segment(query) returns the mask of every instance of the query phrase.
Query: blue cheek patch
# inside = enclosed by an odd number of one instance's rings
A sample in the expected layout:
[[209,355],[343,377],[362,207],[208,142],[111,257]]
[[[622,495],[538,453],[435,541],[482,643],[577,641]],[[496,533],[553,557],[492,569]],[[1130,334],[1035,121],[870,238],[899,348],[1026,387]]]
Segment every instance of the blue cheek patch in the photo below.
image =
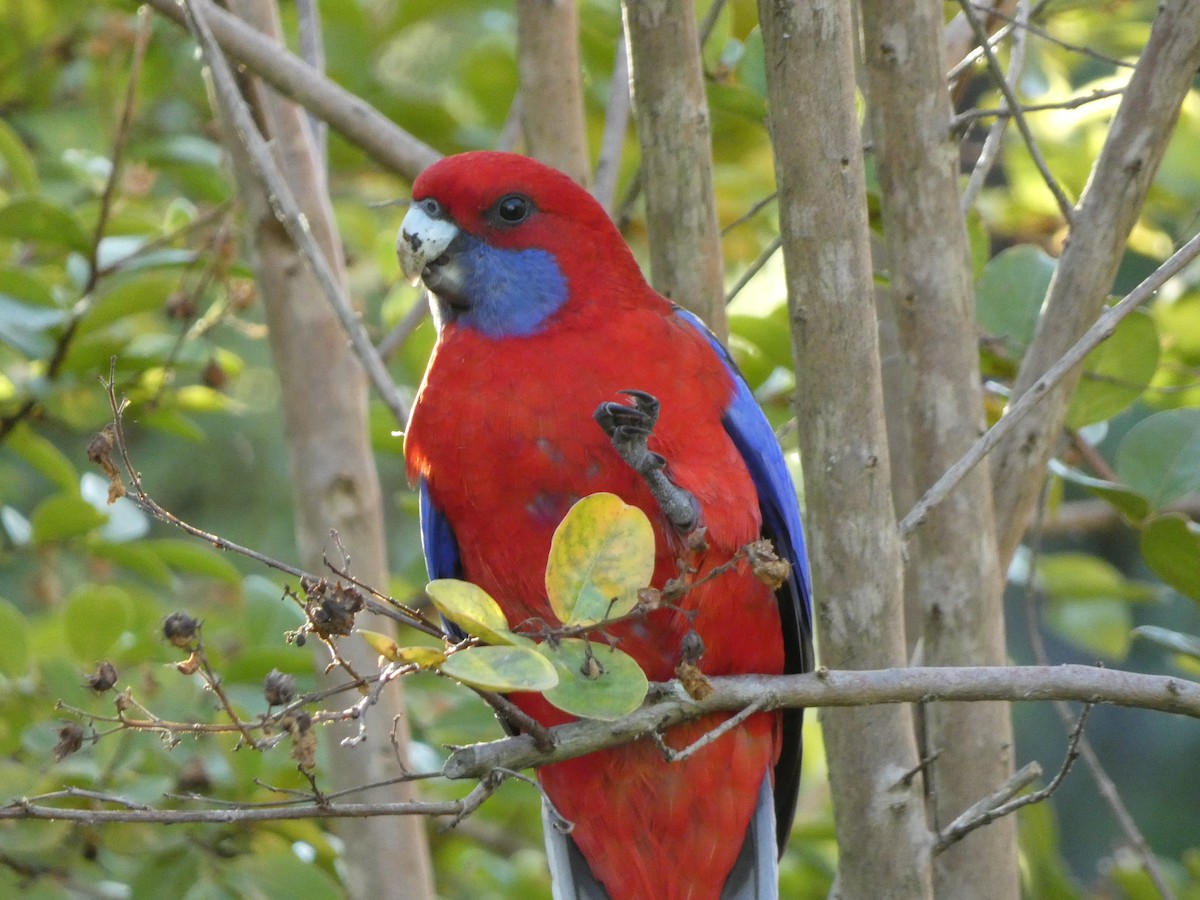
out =
[[507,250],[497,249],[473,237],[458,260],[465,270],[465,292],[469,307],[456,317],[456,321],[493,338],[530,336],[542,328],[546,320],[566,302],[568,291],[567,282],[552,254],[541,249]]

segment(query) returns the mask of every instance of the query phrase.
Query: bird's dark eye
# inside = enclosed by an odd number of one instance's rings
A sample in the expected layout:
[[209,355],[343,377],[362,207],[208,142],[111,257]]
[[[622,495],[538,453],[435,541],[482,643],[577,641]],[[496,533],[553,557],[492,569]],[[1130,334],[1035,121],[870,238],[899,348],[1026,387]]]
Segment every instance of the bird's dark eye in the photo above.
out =
[[415,202],[429,217],[436,220],[443,218],[443,209],[436,199],[429,197]]
[[510,225],[518,224],[526,219],[533,207],[532,202],[522,195],[512,194],[501,198],[496,205],[496,214],[500,222]]

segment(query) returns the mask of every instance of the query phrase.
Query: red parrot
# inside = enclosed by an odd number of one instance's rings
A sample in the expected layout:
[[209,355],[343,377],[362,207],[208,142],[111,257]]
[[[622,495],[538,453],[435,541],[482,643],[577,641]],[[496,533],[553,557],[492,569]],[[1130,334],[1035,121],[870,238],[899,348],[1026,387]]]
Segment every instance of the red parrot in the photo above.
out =
[[[458,577],[476,583],[498,600],[512,629],[531,619],[555,623],[543,580],[553,532],[573,503],[592,492],[611,492],[648,514],[656,538],[655,586],[678,574],[677,559],[686,558],[699,578],[750,542],[768,536],[793,567],[791,577],[775,592],[742,566],[685,594],[678,609],[664,608],[606,631],[656,682],[673,679],[685,635],[693,628],[703,642],[699,669],[710,675],[811,671],[813,661],[809,579],[796,494],[772,431],[727,353],[698,319],[652,291],[615,226],[587,192],[564,175],[524,156],[479,151],[443,159],[418,177],[396,244],[406,276],[425,282],[439,334],[405,434],[408,475],[420,491],[424,553],[431,578]],[[545,829],[555,898],[767,898],[777,896],[777,857],[789,833],[799,779],[802,711],[757,713],[684,761],[669,763],[650,739],[539,769],[542,790],[574,830]],[[666,732],[667,743],[680,750],[728,718],[721,713]],[[514,703],[548,726],[571,720],[536,694],[514,694]],[[688,538],[703,527],[703,542]]]

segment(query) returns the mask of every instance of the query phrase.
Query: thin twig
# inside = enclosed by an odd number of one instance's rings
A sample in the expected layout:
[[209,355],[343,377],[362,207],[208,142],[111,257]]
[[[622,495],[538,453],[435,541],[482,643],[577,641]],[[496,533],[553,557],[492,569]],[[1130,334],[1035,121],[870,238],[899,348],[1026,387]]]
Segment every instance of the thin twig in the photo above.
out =
[[778,191],[773,191],[762,199],[754,203],[747,211],[724,227],[721,232],[722,237],[739,226],[750,220],[766,207],[777,199],[778,195]]
[[[1175,896],[1157,858],[1128,809],[1119,791],[1086,737],[1082,735],[1078,743],[1079,752],[1101,795],[1163,900],[1175,900]],[[1042,638],[1041,626],[1037,610],[1036,570],[1042,548],[1050,482],[1048,477],[1044,483],[1030,535],[1031,559],[1024,594],[1024,610],[1027,632],[1035,661],[1040,665],[1047,665],[1049,656]],[[1052,704],[1066,728],[1070,728],[1073,717],[1070,707],[1064,701],[1056,701]]]
[[[1019,26],[1037,37],[1070,52],[1076,53],[1113,66],[1132,69],[1136,67],[1135,63],[1102,53],[1089,46],[1070,43],[1029,20],[1038,15],[1048,4],[1047,0],[1041,0],[1032,11],[1029,18]],[[1011,17],[999,9],[977,3],[973,5],[976,9],[987,12],[990,16],[1008,21],[1006,28],[1016,25],[1016,17]]]
[[[237,554],[269,568],[292,576],[304,583],[316,584],[322,582],[319,577],[302,569],[190,524],[159,505],[147,492],[129,454],[123,426],[123,412],[127,401],[118,401],[115,389],[115,358],[110,362],[110,378],[103,382],[107,392],[113,417],[112,426],[114,447],[130,482],[131,492],[124,495],[147,515],[213,545],[218,549]],[[419,613],[414,616],[404,605],[372,589],[367,589],[384,601],[379,601],[370,596],[363,596],[364,605],[369,610],[439,638],[445,637],[443,631]]]
[[[1025,113],[1060,110],[1073,110],[1091,103],[1123,95],[1125,87],[1105,89],[1096,89],[1087,94],[1078,96],[1067,100],[1037,104],[1023,104],[1020,110]],[[958,114],[953,121],[952,128],[957,131],[971,122],[985,118],[1008,118],[1014,114],[1006,105],[994,108],[978,108],[970,109]]]
[[727,306],[735,298],[782,247],[782,237],[776,236],[763,250],[741,275],[725,296],[724,302]]
[[[997,792],[965,811],[940,834],[933,848],[933,853],[940,853],[978,828],[1029,805],[1043,801],[1054,793],[1062,783],[1079,755],[1079,744],[1088,715],[1093,708],[1093,704],[1085,704],[1069,735],[1067,750],[1063,763],[1052,780],[1043,788],[1023,796],[1014,796],[1018,791],[1041,774],[1040,767],[1035,763],[1028,764]],[[1009,799],[1002,799],[1006,792]]]
[[[960,200],[960,210],[964,216],[968,213],[1000,154],[1003,137],[1012,109],[1002,103],[1002,115],[992,124]],[[1011,92],[1017,83],[1024,63],[1026,44],[1026,32],[1018,27],[1014,34],[1006,80]],[[1029,11],[1028,0],[1018,0],[1018,25],[1027,22]],[[962,125],[962,118],[957,116],[951,129],[956,129]]]
[[1012,112],[1013,119],[1028,149],[1030,156],[1059,207],[1063,219],[1070,225],[1073,218],[1073,210],[1072,205],[1050,171],[1036,143],[1013,90],[1007,81],[992,47],[988,44],[988,35],[970,0],[960,0],[960,4],[985,53],[988,67],[1009,108]]
[[716,741],[727,733],[740,725],[750,717],[766,708],[774,700],[768,693],[734,715],[727,718],[716,727],[709,731],[682,749],[676,750],[668,745],[662,732],[656,730],[651,736],[667,762],[672,763],[686,760],[700,750]]
[[1123,299],[1105,311],[1068,351],[1027,391],[1007,409],[1004,415],[952,466],[925,493],[899,523],[900,536],[905,537],[924,521],[930,510],[939,505],[954,488],[1033,408],[1046,395],[1082,361],[1088,353],[1111,335],[1119,322],[1152,296],[1161,286],[1200,254],[1200,233],[1192,238]]
[[[296,0],[300,54],[303,60],[318,73],[325,74],[325,55],[323,41],[322,26],[317,0]],[[327,124],[314,113],[309,110],[307,118],[309,123],[311,139],[315,148],[318,161],[318,168],[323,178],[327,176],[328,151],[327,142]]]
[[429,317],[430,311],[429,305],[422,296],[405,314],[400,320],[377,345],[376,352],[385,362],[390,360],[407,341],[422,323]]
[[1012,775],[996,789],[969,807],[941,832],[931,852],[937,855],[976,829],[1000,817],[999,811],[1022,790],[1043,774],[1041,767],[1037,762],[1030,762]]

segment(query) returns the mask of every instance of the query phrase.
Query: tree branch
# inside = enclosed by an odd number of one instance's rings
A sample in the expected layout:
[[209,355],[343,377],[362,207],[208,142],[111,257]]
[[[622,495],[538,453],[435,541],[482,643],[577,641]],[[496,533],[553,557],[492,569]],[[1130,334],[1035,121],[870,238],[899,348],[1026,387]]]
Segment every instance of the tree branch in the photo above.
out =
[[[1190,240],[1118,303],[1106,310],[1082,336],[1036,381],[1009,405],[1004,414],[921,498],[899,523],[900,533],[906,536],[921,524],[930,510],[940,504],[975,465],[1003,442],[1008,449],[1020,434],[1027,435],[1030,442],[1046,444],[1045,458],[1048,462],[1050,443],[1044,431],[1047,414],[1043,413],[1035,422],[1018,430],[1024,418],[1041,402],[1049,396],[1055,396],[1053,413],[1060,407],[1065,416],[1065,390],[1055,393],[1054,389],[1069,378],[1077,377],[1076,368],[1093,349],[1113,334],[1118,323],[1151,297],[1160,287],[1200,254],[1200,233]],[[1001,450],[993,463],[993,469],[1014,465]],[[1006,558],[1010,557],[1023,531],[1023,526],[1014,537],[1010,534]],[[998,493],[995,505],[997,515],[1003,518],[1008,509]],[[1032,443],[1012,451],[1026,458],[1035,451]],[[1064,263],[1060,262],[1055,278],[1059,279]]]
[[[1053,276],[1033,340],[1021,365],[1006,420],[1030,392],[1047,392],[1042,379],[1060,366],[1066,354],[1102,310],[1124,255],[1125,246],[1158,168],[1200,60],[1200,4],[1189,0],[1166,0],[1160,10],[1083,193],[1066,247]],[[1009,561],[1032,516],[1048,461],[1059,437],[1079,371],[1074,364],[1060,374],[1061,383],[1041,405],[1037,416],[1010,430],[993,458],[992,470],[1002,563]]]
[[270,149],[255,125],[251,114],[240,94],[228,63],[209,26],[209,14],[218,22],[215,8],[206,0],[185,0],[194,28],[194,34],[212,74],[218,100],[231,121],[278,220],[299,252],[311,267],[313,274],[354,349],[355,354],[376,391],[401,427],[407,423],[408,409],[369,338],[346,293],[344,282],[338,277],[314,235],[310,218],[302,211],[290,186],[272,157]]
[[1002,69],[988,38],[985,27],[976,14],[971,0],[960,0],[960,4],[983,50],[988,67],[997,86],[1004,98],[1031,158],[1059,207],[1060,214],[1068,224],[1072,223],[1073,215],[1072,205],[1051,172],[1031,132],[1013,88]]
[[743,709],[752,706],[766,710],[781,708],[853,707],[939,701],[1004,701],[1015,702],[1063,700],[1141,708],[1183,715],[1200,720],[1200,684],[1185,679],[1079,665],[1050,666],[941,667],[834,671],[822,669],[813,674],[784,676],[730,676],[709,678],[714,692],[702,701],[691,701],[674,682],[652,686],[651,702],[618,722],[580,721],[550,728],[556,746],[549,752],[538,751],[531,736],[522,735],[455,750],[443,767],[443,774],[450,779],[480,778],[495,768],[518,769],[551,764],[635,740],[714,712]]
[[[209,0],[193,0],[209,23],[215,40],[227,54],[276,89],[325,121],[382,166],[410,180],[441,157],[439,153],[390,121],[372,106],[327,78],[300,59]],[[179,0],[147,0],[147,4],[182,27],[187,27],[187,14]]]

